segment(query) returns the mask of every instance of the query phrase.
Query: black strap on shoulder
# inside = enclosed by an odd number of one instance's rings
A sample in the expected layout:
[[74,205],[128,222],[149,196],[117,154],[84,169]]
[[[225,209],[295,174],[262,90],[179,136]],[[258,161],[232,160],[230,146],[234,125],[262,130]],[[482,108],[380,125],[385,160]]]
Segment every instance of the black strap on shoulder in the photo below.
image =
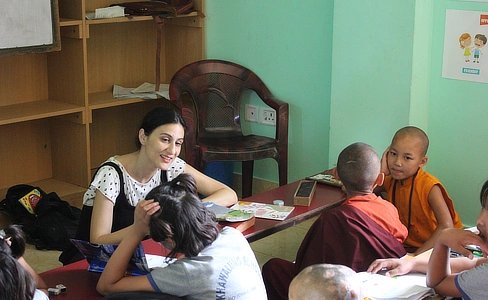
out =
[[[129,204],[124,191],[124,185],[123,174],[119,166],[112,162],[106,162],[99,166],[92,178],[92,182],[100,169],[104,166],[110,166],[114,168],[119,175],[120,185],[120,191],[115,203],[113,215],[112,231],[115,231],[125,227],[133,223],[133,215],[134,207]],[[90,231],[91,221],[93,206],[83,205],[80,219],[77,232],[75,238],[90,241]],[[122,219],[125,219],[129,217],[129,221],[122,222]],[[124,226],[122,225],[128,223],[129,224]]]
[[[133,223],[134,210],[134,206],[130,205],[124,191],[124,178],[123,173],[119,166],[112,162],[106,162],[99,166],[92,179],[92,182],[100,168],[107,165],[113,167],[118,173],[120,181],[120,191],[114,206],[112,228],[112,232],[117,231],[130,225]],[[76,234],[76,239],[90,241],[90,229],[93,206],[83,205],[81,214]],[[60,255],[59,259],[64,265],[83,259],[83,256],[73,244],[69,249]],[[163,170],[161,173],[161,182],[167,182],[167,172]]]

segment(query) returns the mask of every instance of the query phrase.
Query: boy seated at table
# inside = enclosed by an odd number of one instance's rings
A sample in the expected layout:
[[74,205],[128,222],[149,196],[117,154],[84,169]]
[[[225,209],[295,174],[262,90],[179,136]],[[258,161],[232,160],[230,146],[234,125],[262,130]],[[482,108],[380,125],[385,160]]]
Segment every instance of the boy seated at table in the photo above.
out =
[[[437,294],[450,297],[462,297],[462,299],[488,299],[488,286],[485,281],[488,275],[488,179],[481,188],[480,197],[481,209],[476,221],[479,233],[474,233],[468,230],[453,228],[444,229],[436,239],[431,255],[420,255],[407,259],[378,259],[373,262],[367,271],[374,273],[386,270],[385,276],[395,276],[415,272],[425,273],[427,286],[434,288]],[[451,249],[465,257],[450,258]],[[477,257],[466,246],[477,246],[478,250]]]
[[289,292],[289,300],[321,300],[325,299],[332,300],[362,300],[362,283],[357,273],[347,266],[331,264],[315,264],[304,269],[291,281]]
[[335,177],[342,181],[346,196],[346,200],[341,205],[327,210],[316,220],[307,233],[298,251],[295,263],[278,258],[273,258],[264,265],[262,271],[269,300],[280,299],[287,299],[288,295],[290,282],[301,270],[311,265],[324,263],[345,265],[356,271],[365,271],[371,262],[378,258],[401,257],[406,254],[403,243],[407,236],[407,228],[400,222],[397,210],[392,204],[373,193],[374,188],[383,183],[384,176],[380,171],[380,160],[378,155],[372,147],[363,143],[354,143],[343,150],[339,155]]
[[438,179],[421,168],[426,165],[428,159],[426,155],[429,144],[428,138],[424,131],[414,126],[407,126],[397,131],[392,140],[391,144],[383,154],[381,171],[386,175],[384,184],[375,189],[376,193],[387,192],[386,199],[397,207],[401,221],[407,228],[409,234],[404,244],[408,251],[416,255],[431,249],[437,237],[444,228],[463,228],[460,218],[454,208],[453,202],[446,190]]

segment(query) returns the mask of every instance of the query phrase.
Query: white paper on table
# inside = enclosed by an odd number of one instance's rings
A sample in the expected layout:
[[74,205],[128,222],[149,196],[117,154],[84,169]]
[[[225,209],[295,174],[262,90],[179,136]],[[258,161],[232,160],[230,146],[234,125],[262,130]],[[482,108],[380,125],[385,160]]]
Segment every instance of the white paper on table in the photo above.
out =
[[176,260],[177,259],[172,259],[167,262],[167,257],[161,256],[160,255],[146,254],[146,258],[147,264],[149,269],[158,268],[163,268],[167,266]]

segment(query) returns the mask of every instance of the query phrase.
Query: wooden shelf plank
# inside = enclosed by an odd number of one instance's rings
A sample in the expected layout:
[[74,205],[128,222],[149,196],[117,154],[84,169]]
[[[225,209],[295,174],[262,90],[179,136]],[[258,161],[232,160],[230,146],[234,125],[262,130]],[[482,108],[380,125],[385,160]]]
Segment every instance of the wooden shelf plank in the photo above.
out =
[[65,18],[60,18],[60,25],[61,27],[66,26],[77,26],[82,25],[82,20],[71,19]]
[[[135,103],[137,103],[154,100],[154,99],[131,98],[125,99],[114,99],[111,91],[102,92],[92,93],[89,94],[89,108],[92,110],[105,108],[124,105]],[[162,97],[157,99],[168,100]]]
[[29,102],[4,106],[1,107],[0,112],[0,125],[3,125],[21,122],[39,119],[64,115],[82,112],[86,109],[82,106],[79,106],[63,102],[51,100],[41,100],[39,101]]
[[[123,17],[109,18],[103,19],[87,20],[86,22],[88,25],[101,24],[116,23],[127,22],[142,21],[153,20],[153,16],[126,16],[128,17]],[[178,16],[175,18],[181,18],[194,17],[199,16],[197,12],[191,12],[193,13]],[[175,19],[172,17],[168,17],[168,19]]]

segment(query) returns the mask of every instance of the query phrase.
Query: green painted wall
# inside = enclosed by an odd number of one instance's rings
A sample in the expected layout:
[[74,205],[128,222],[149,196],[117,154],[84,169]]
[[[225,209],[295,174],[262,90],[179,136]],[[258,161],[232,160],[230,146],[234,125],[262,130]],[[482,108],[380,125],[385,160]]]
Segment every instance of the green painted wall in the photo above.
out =
[[408,122],[410,91],[412,71],[413,39],[415,7],[414,1],[408,0],[397,1],[381,0],[343,0],[335,2],[333,37],[332,92],[331,97],[330,150],[329,161],[332,166],[341,150],[349,144],[359,141],[372,145],[381,154],[387,146],[394,132]]
[[[251,69],[265,82],[272,93],[278,98],[289,103],[290,114],[289,131],[289,182],[294,181],[314,172],[320,172],[328,166],[329,123],[332,46],[333,1],[307,0],[307,5],[289,0],[228,0],[222,1],[206,0],[206,47],[207,57],[234,61]],[[277,182],[277,163],[270,159],[255,162],[255,177]],[[274,127],[252,123],[243,122],[244,129],[248,131],[253,130],[266,135],[273,135]],[[258,100],[252,94],[248,102],[258,105]],[[236,172],[240,173],[240,165],[236,164]]]
[[[487,84],[441,78],[445,14],[445,9],[454,9],[488,11],[488,3],[454,0],[343,0],[339,1],[307,0],[300,5],[290,0],[245,1],[231,0],[222,1],[206,0],[206,41],[207,57],[231,60],[244,65],[255,71],[266,83],[276,96],[290,103],[289,181],[294,181],[334,165],[338,154],[348,144],[358,141],[369,143],[381,154],[388,145],[394,132],[401,127],[411,124],[424,128],[431,141],[427,170],[437,176],[444,184],[455,202],[456,207],[465,225],[474,225],[479,209],[478,195],[481,185],[488,176],[488,161],[483,154],[488,145],[488,117]],[[277,182],[277,167],[273,161],[256,162],[256,177]],[[245,123],[245,129],[272,135],[272,127]],[[257,98],[250,94],[246,102],[257,104]]]
[[[445,11],[449,9],[467,10],[488,12],[488,3],[459,1],[436,0],[433,12],[432,50],[431,79],[431,89],[429,111],[429,134],[432,141],[432,145],[429,151],[429,170],[443,182],[454,201],[464,224],[475,225],[475,220],[480,210],[479,193],[482,185],[488,177],[488,160],[485,152],[488,147],[488,84],[441,78],[444,37]],[[488,54],[485,50],[485,60]]]

